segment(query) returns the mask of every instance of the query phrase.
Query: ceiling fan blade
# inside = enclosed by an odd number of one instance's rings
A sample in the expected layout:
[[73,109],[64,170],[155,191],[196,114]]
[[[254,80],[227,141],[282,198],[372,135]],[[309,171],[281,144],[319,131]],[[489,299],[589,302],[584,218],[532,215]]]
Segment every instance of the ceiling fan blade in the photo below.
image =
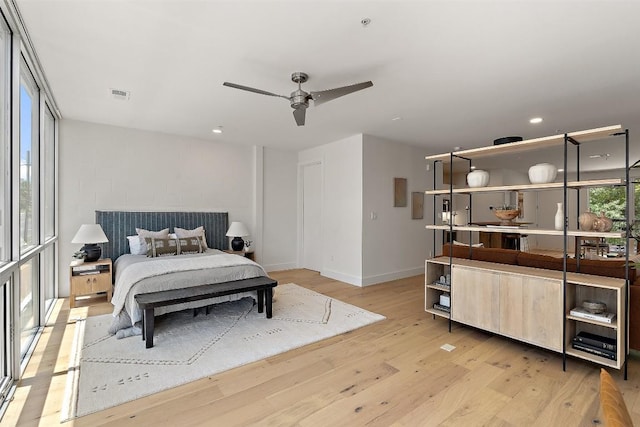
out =
[[295,119],[298,126],[302,126],[305,125],[306,106],[301,106],[295,109],[294,108],[293,114]]
[[256,93],[270,96],[281,97],[287,99],[289,99],[289,97],[281,95],[254,88],[233,83],[228,82],[224,82],[223,85],[226,86],[238,89]]
[[314,101],[314,105],[318,105],[348,94],[373,86],[373,83],[370,81],[361,83],[327,90],[314,92],[310,92],[311,97]]

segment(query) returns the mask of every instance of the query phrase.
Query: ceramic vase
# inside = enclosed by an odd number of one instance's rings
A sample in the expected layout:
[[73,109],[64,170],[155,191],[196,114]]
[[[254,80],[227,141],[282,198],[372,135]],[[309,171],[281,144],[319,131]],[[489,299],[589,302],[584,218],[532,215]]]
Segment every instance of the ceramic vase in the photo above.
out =
[[549,183],[554,181],[557,175],[557,169],[554,165],[547,163],[541,163],[530,167],[528,171],[529,180],[532,184],[536,184]]
[[564,217],[563,204],[564,203],[561,202],[557,203],[557,209],[554,220],[554,225],[556,230],[563,230],[564,228]]
[[472,188],[479,187],[484,187],[488,185],[489,179],[489,172],[482,170],[474,170],[467,175],[467,181],[468,185]]

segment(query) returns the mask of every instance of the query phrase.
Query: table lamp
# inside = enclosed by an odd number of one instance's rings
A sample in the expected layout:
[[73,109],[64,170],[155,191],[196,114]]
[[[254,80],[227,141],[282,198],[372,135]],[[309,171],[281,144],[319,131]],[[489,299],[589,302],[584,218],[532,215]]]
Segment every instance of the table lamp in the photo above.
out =
[[97,243],[106,243],[108,240],[103,230],[99,224],[82,224],[71,242],[74,243],[81,243],[85,245],[80,249],[86,253],[85,260],[87,262],[97,261],[101,255],[101,248]]
[[250,234],[248,230],[242,222],[232,222],[225,236],[233,237],[231,243],[231,247],[233,251],[242,251],[244,247],[244,240],[241,238],[247,236]]

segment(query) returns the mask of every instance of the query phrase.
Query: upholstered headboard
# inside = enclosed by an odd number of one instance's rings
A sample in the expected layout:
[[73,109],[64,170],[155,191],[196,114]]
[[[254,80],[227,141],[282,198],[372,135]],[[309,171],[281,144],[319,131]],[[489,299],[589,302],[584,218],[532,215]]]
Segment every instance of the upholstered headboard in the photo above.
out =
[[204,225],[207,243],[210,248],[227,249],[228,241],[226,234],[228,227],[228,212],[142,212],[120,211],[95,211],[96,223],[101,225],[109,241],[102,245],[102,258],[110,258],[114,261],[121,255],[129,252],[127,236],[136,235],[136,227],[154,231],[169,228],[169,232],[173,232],[176,226],[181,228],[192,229]]

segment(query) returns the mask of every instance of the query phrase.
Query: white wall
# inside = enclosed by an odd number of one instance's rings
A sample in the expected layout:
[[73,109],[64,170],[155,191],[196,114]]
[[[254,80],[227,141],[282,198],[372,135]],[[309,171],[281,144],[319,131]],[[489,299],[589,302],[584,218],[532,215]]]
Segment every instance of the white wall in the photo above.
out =
[[268,271],[272,271],[296,268],[296,249],[297,241],[296,237],[297,209],[296,197],[297,191],[297,166],[298,156],[297,152],[271,149],[265,148],[263,159],[264,170],[263,215],[263,241],[261,265]]
[[[237,146],[218,142],[63,119],[60,124],[60,259],[59,291],[61,296],[68,296],[68,266],[72,253],[81,247],[70,242],[81,223],[95,223],[95,210],[131,210],[228,211],[230,220],[243,221],[252,233],[251,239],[259,242],[262,231],[255,228],[255,199],[260,197],[262,176],[255,177],[256,148],[252,146]],[[277,160],[269,161],[269,166],[277,169]],[[291,193],[291,200],[295,200],[295,193]]]
[[[299,165],[321,161],[323,178],[322,202],[322,237],[323,267],[320,273],[325,276],[356,285],[362,285],[362,185],[363,178],[362,155],[363,135],[356,135],[348,138],[299,152],[298,157]],[[301,259],[300,252],[302,242],[298,241],[298,265]],[[298,214],[298,230],[300,230],[301,210],[299,205]]]
[[[431,188],[432,172],[426,172],[425,149],[364,135],[363,172],[363,238],[362,242],[363,258],[363,271],[362,284],[367,285],[424,273],[424,261],[432,247],[433,232],[425,230],[425,226],[432,218],[432,198],[425,197],[424,219],[416,220],[411,219],[411,192],[423,192]],[[394,177],[407,178],[407,207],[394,207]],[[372,213],[375,214],[376,219],[372,219]]]

